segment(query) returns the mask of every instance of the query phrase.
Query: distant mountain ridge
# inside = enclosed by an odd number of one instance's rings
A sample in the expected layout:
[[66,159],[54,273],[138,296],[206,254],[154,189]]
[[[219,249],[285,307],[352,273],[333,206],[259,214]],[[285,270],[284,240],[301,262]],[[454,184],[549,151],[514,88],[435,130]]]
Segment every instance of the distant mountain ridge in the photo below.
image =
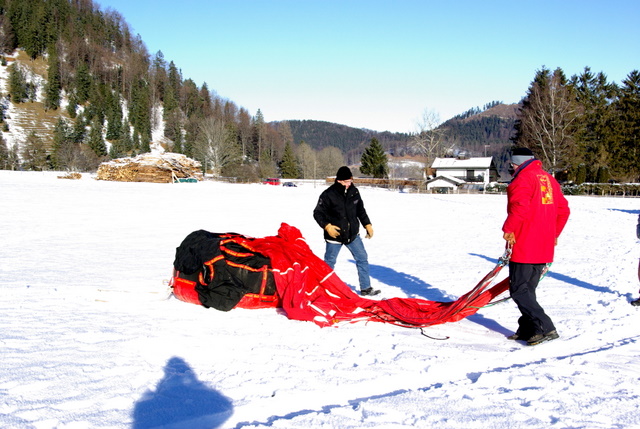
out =
[[372,138],[378,139],[384,148],[388,150],[398,147],[404,147],[408,145],[410,140],[410,135],[406,133],[379,132],[371,130],[359,128],[355,128],[344,125],[324,121],[312,120],[289,120],[288,122],[292,132],[294,144],[298,144],[303,141],[316,150],[320,150],[326,147],[332,146],[338,148],[349,157],[361,152],[369,145]]
[[[516,121],[519,104],[509,104],[497,103],[485,110],[473,109],[462,115],[457,116],[444,122],[438,127],[446,133],[447,146],[454,145],[458,151],[464,151],[474,156],[492,155],[500,157],[511,145],[511,138],[515,130],[514,126]],[[406,133],[379,132],[371,130],[351,127],[331,122],[312,120],[291,120],[287,121],[292,131],[294,143],[298,144],[303,141],[315,149],[319,150],[329,146],[337,147],[348,156],[358,156],[369,145],[372,138],[377,138],[387,152],[401,156],[410,151],[412,134]]]

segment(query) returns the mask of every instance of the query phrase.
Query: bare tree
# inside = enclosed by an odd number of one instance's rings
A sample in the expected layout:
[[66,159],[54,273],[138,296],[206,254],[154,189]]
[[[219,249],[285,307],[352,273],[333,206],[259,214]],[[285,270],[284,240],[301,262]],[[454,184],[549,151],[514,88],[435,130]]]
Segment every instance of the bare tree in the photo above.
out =
[[239,164],[242,159],[242,151],[240,145],[228,137],[226,128],[224,124],[221,120],[210,117],[201,122],[196,142],[195,153],[197,158],[201,159],[206,169],[211,169],[213,176],[220,176],[223,168],[235,164]]
[[316,152],[311,146],[303,141],[297,148],[296,152],[298,161],[302,175],[302,179],[308,179],[312,178],[315,179],[318,165],[317,157]]
[[20,154],[25,168],[31,170],[42,171],[48,169],[47,156],[47,151],[43,141],[33,130],[27,137]]
[[516,126],[516,136],[514,140],[517,145],[529,148],[538,156],[546,167],[554,172],[568,167],[575,154],[575,145],[574,136],[577,113],[577,107],[571,86],[567,85],[567,80],[562,70],[558,67],[553,73],[544,67],[537,72],[520,109]]
[[411,146],[415,151],[426,158],[427,166],[437,157],[445,155],[450,148],[446,146],[446,131],[438,127],[441,121],[439,115],[436,111],[429,109],[425,109],[422,116],[417,122],[417,130],[411,139]]
[[317,158],[318,160],[318,166],[317,173],[318,177],[325,177],[334,176],[339,168],[345,164],[345,157],[341,150],[335,147],[330,146],[322,149],[319,153]]

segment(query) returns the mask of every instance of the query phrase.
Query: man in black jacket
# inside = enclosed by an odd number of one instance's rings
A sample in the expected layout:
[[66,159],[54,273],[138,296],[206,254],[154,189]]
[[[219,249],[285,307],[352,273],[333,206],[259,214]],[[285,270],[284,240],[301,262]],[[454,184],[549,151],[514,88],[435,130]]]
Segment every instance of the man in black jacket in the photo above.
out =
[[361,294],[364,296],[377,294],[381,292],[372,288],[370,282],[368,257],[362,241],[359,235],[359,226],[361,222],[367,232],[366,238],[373,238],[373,229],[359,192],[353,183],[351,170],[344,165],[338,170],[334,184],[324,191],[320,196],[313,213],[314,219],[324,230],[324,237],[326,244],[324,260],[332,269],[343,244],[349,249],[355,259],[358,272]]

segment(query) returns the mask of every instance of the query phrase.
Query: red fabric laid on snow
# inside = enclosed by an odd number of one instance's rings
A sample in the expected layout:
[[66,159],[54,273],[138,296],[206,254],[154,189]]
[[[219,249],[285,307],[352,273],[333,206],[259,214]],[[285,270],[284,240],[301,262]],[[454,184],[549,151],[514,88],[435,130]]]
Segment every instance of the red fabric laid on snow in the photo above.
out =
[[312,252],[298,229],[283,222],[276,236],[260,238],[236,238],[242,245],[266,256],[270,259],[282,307],[290,319],[312,321],[320,326],[330,326],[339,322],[376,321],[411,327],[423,327],[460,320],[473,314],[509,287],[508,278],[488,289],[485,288],[502,267],[497,267],[488,275],[471,291],[452,302],[439,302],[413,298],[395,298],[383,300],[375,300],[364,298],[352,291],[323,260],[319,258]]

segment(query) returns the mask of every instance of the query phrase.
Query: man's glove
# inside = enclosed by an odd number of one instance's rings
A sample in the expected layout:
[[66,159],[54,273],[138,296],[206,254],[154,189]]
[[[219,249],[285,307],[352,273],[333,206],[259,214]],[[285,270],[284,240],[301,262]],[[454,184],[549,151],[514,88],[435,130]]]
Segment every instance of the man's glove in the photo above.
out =
[[340,228],[336,226],[329,223],[329,224],[326,225],[324,229],[325,229],[329,236],[335,239],[336,238],[340,235]]
[[367,233],[365,238],[367,238],[369,239],[373,237],[374,233],[373,229],[371,224],[369,224],[365,226]]

